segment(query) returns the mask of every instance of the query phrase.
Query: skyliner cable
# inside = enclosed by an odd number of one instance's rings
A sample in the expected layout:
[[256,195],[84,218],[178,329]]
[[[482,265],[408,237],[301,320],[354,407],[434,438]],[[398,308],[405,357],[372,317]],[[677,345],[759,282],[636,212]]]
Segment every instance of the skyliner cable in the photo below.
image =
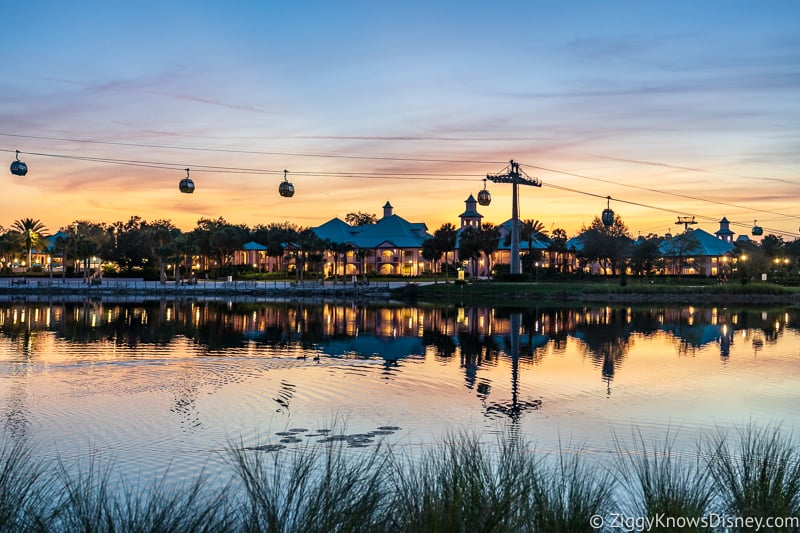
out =
[[[381,161],[455,163],[489,165],[505,164],[505,162],[445,159],[331,154],[317,154],[204,148],[121,142],[43,136],[19,135],[0,132],[0,136],[41,140],[85,143],[106,145],[179,150],[301,157],[323,157]],[[176,171],[188,168],[206,173],[248,174],[278,176],[283,174],[283,170],[234,167],[122,159],[20,151],[21,154],[97,163]],[[335,177],[355,179],[374,179],[471,182],[484,178],[466,174],[447,173],[393,172],[350,172],[292,171],[293,176],[324,177]],[[800,217],[777,211],[747,207],[741,205],[635,185],[597,177],[530,164],[524,164],[530,168],[655,193],[740,209],[750,212],[757,212],[780,216],[780,220],[792,220]],[[609,198],[617,202],[662,211],[681,216],[687,214],[680,211],[569,188],[548,183],[547,186],[574,193],[605,199]],[[794,235],[794,233],[772,228],[763,228],[771,232],[782,235]],[[716,221],[716,217],[688,213],[703,220]],[[732,225],[746,227],[750,224],[731,221]],[[13,153],[17,150],[0,149],[5,152]]]

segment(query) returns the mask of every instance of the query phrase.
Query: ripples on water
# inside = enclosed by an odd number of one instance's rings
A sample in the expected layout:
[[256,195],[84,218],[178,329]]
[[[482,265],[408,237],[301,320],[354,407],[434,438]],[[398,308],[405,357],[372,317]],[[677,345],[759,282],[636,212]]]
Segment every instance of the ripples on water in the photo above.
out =
[[800,368],[798,321],[795,310],[738,311],[721,308],[597,308],[505,310],[501,309],[263,303],[157,302],[138,303],[0,304],[0,412],[7,435],[32,437],[44,457],[85,458],[91,453],[113,460],[126,475],[152,477],[167,467],[176,479],[191,478],[204,467],[212,472],[226,464],[226,449],[239,446],[260,454],[339,441],[350,448],[370,447],[382,440],[411,450],[432,445],[450,432],[466,429],[492,439],[507,433],[535,442],[540,450],[554,450],[568,441],[602,454],[610,449],[612,430],[627,434],[633,427],[653,437],[677,430],[688,444],[714,428],[757,421],[796,427]]

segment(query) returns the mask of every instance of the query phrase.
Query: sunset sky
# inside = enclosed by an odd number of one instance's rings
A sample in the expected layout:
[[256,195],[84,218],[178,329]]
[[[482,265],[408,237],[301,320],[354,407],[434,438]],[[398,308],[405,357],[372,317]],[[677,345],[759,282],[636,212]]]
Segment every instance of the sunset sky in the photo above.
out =
[[[790,241],[797,238],[800,225],[800,2],[790,1],[431,2],[283,2],[259,1],[64,2],[31,0],[6,7],[0,42],[0,151],[9,165],[18,149],[30,170],[24,178],[5,173],[0,200],[0,226],[26,216],[40,219],[52,233],[76,219],[110,223],[138,215],[148,220],[167,219],[187,230],[202,216],[251,225],[287,220],[309,227],[356,210],[379,214],[388,199],[400,216],[434,230],[445,222],[457,223],[466,198],[482,188],[485,174],[501,172],[510,158],[519,161],[527,174],[542,179],[543,188],[522,187],[521,218],[542,220],[546,228],[563,227],[571,237],[605,208],[607,195],[634,235],[676,231],[676,216],[696,216],[700,227],[713,233],[726,215],[736,233],[748,233],[753,221]],[[487,222],[500,223],[511,217],[511,186],[488,183],[494,202],[480,209]],[[188,166],[197,188],[193,195],[179,194],[178,183]],[[277,195],[284,168],[297,191],[291,200]]]

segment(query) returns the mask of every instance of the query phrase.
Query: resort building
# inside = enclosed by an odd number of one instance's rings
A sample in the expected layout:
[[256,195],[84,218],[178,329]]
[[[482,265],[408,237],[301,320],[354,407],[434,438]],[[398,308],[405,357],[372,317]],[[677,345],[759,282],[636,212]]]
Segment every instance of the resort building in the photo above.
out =
[[730,266],[734,258],[733,232],[728,229],[728,220],[724,217],[720,222],[720,230],[713,235],[701,229],[688,229],[683,233],[663,241],[658,249],[665,261],[665,274],[681,275],[686,274],[699,274],[709,276],[727,276],[730,272]]
[[[314,270],[328,276],[384,275],[415,276],[434,270],[434,266],[422,256],[423,243],[432,236],[424,222],[411,222],[394,213],[393,207],[388,200],[383,207],[383,216],[374,223],[355,227],[336,217],[310,229],[324,249],[314,251]],[[689,229],[677,235],[666,234],[658,248],[657,270],[659,274],[721,276],[728,275],[735,260],[734,245],[747,236],[740,236],[736,241],[728,219],[723,217],[719,222],[719,228],[713,235],[701,229]],[[634,241],[627,239],[624,247],[628,250],[616,262],[592,260],[581,256],[584,248],[584,234],[569,239],[560,250],[554,249],[554,241],[538,231],[528,235],[524,223],[520,222],[520,252],[525,273],[553,268],[565,273],[580,270],[592,274],[616,275],[626,263],[629,247],[639,246],[645,239]],[[263,271],[290,271],[297,266],[301,247],[296,243],[284,243],[283,257],[269,256],[266,245],[251,240],[235,253],[234,264],[248,264]],[[464,264],[472,276],[492,276],[491,267],[510,264],[512,223],[510,219],[498,225],[499,241],[496,249],[487,260],[483,253],[474,261]],[[455,251],[448,259],[461,263],[458,251],[461,236],[467,228],[480,229],[484,218],[477,210],[478,202],[471,193],[465,201],[465,210],[460,214]],[[310,259],[305,268],[312,269]]]
[[334,218],[319,226],[310,228],[316,236],[324,241],[341,245],[338,250],[329,250],[325,252],[326,274],[331,275],[345,275],[370,274],[416,276],[433,267],[422,258],[422,244],[426,239],[431,237],[424,222],[410,222],[393,213],[393,207],[388,200],[383,207],[383,215],[376,223],[359,226],[351,226],[338,218]]

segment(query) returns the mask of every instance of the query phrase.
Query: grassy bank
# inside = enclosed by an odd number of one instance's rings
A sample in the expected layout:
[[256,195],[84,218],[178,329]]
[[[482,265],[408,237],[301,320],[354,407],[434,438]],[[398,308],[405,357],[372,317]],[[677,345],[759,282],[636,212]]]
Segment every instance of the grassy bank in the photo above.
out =
[[636,303],[649,302],[672,303],[783,303],[787,304],[800,303],[800,289],[762,282],[745,284],[731,283],[722,284],[710,283],[705,284],[632,282],[622,285],[618,281],[598,282],[565,282],[519,283],[482,281],[468,284],[444,283],[421,285],[411,284],[392,293],[395,297],[420,301],[497,305],[502,304],[523,305],[544,302],[623,302]]
[[[676,451],[672,436],[653,444],[635,432],[631,438],[615,437],[615,453],[598,457],[571,450],[545,456],[509,437],[487,445],[468,435],[453,435],[421,457],[404,456],[396,447],[380,445],[368,451],[352,452],[340,440],[322,448],[310,446],[274,452],[237,445],[228,450],[232,478],[223,489],[202,477],[180,488],[165,488],[164,479],[156,480],[149,491],[113,486],[111,472],[92,461],[80,467],[39,463],[26,442],[4,441],[0,453],[0,532],[59,531],[110,532],[114,531],[353,532],[483,531],[490,532],[548,532],[644,530],[640,517],[710,520],[695,527],[650,528],[674,531],[746,531],[755,529],[712,521],[726,517],[794,517],[795,522],[761,530],[800,531],[800,451],[791,436],[771,427],[745,426],[732,434],[714,433],[689,454]],[[613,527],[623,517],[630,521]]]

